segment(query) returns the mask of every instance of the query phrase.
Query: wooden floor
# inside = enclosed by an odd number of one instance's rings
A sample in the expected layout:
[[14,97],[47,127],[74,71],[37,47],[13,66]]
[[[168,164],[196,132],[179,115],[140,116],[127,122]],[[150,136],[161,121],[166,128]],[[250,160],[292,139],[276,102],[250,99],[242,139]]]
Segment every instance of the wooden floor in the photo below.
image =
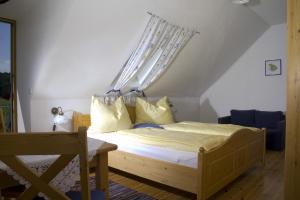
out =
[[[251,169],[245,174],[240,177],[221,191],[209,199],[212,200],[283,200],[283,176],[284,156],[284,152],[273,152],[269,151],[266,156],[266,164],[264,168],[260,166],[256,166]],[[158,199],[173,200],[185,200],[196,199],[195,195],[165,186],[117,171],[111,170],[110,174],[110,179],[115,182],[119,183],[130,188]]]

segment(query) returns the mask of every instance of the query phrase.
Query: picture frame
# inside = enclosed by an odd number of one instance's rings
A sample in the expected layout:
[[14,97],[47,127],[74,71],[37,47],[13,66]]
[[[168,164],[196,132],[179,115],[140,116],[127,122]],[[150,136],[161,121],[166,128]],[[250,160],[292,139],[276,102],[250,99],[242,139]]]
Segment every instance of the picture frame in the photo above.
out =
[[271,60],[265,60],[265,76],[274,76],[281,75],[282,73],[282,63],[281,59],[275,59]]

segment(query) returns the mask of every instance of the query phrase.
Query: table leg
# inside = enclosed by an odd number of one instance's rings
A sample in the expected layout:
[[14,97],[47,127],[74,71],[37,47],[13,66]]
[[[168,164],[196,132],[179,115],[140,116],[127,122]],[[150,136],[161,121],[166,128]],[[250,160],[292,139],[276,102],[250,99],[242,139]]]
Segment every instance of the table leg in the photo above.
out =
[[105,199],[108,200],[109,198],[109,192],[108,175],[108,152],[104,152],[102,153],[97,155],[96,160],[97,164],[96,165],[96,187],[105,193]]

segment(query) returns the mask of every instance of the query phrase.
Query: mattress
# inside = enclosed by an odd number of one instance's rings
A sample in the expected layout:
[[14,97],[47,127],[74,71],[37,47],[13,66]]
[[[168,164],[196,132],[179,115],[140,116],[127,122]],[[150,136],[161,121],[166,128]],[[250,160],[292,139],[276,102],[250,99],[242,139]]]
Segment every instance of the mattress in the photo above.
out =
[[121,135],[115,134],[115,132],[107,133],[104,134],[100,132],[90,130],[89,128],[88,133],[88,137],[94,139],[101,140],[118,145],[118,150],[134,154],[141,156],[155,159],[168,162],[185,166],[195,168],[197,168],[198,164],[198,154],[194,152],[183,151],[179,150],[156,146],[143,144],[125,140]]
[[[212,150],[222,145],[237,131],[245,128],[245,127],[234,125],[227,125],[211,124],[195,122],[182,122],[179,123],[164,125],[164,129],[150,128],[128,129],[115,132],[105,133],[97,132],[92,126],[88,130],[88,137],[105,141],[118,145],[118,149],[122,151],[135,154],[141,156],[156,159],[173,163],[190,167],[197,168],[198,164],[198,156],[199,148],[201,147],[208,151]],[[252,129],[254,134],[256,129]]]

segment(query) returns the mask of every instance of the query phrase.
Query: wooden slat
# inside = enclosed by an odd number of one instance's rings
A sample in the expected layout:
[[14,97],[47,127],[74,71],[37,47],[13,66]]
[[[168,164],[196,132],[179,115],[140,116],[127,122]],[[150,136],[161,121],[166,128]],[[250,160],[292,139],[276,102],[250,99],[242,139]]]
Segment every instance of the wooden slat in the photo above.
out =
[[36,155],[38,151],[39,155],[70,154],[74,154],[78,153],[78,149],[79,143],[77,138],[78,136],[77,134],[61,133],[49,134],[43,133],[45,134],[33,134],[27,133],[25,134],[6,134],[0,135],[0,155]]
[[[58,191],[48,183],[77,155],[79,155],[80,167],[80,173],[82,193],[82,199],[89,200],[90,198],[89,181],[89,167],[88,160],[87,139],[86,128],[79,128],[79,132],[75,133],[36,133],[16,134],[0,135],[0,160],[22,177],[31,183],[31,187],[18,198],[22,200],[32,199],[38,192],[42,192],[49,198],[57,200],[65,200],[69,198],[66,195]],[[61,155],[41,176],[37,176],[32,169],[25,165],[16,155]],[[5,182],[2,186],[2,179],[0,186],[5,187],[11,186],[11,182]],[[4,177],[1,172],[0,177]],[[107,148],[111,148],[108,145]]]
[[288,83],[287,118],[286,141],[286,147],[285,178],[285,199],[288,200],[296,199],[300,199],[300,192],[299,188],[300,182],[300,119],[300,54],[300,0],[288,0],[288,67]]
[[40,191],[47,195],[49,197],[53,199],[60,200],[68,200],[68,196],[67,198],[63,193],[59,192],[54,188],[43,181],[29,168],[19,159],[15,156],[14,157],[10,156],[1,156],[0,159],[2,161],[13,170],[17,172],[20,176],[24,177],[27,180],[36,188]]
[[[48,168],[44,174],[42,174],[40,178],[46,183],[49,183],[65,166],[77,155],[62,155]],[[23,199],[24,200],[33,199],[36,195],[40,191],[32,186],[31,186],[18,197],[19,200]]]

